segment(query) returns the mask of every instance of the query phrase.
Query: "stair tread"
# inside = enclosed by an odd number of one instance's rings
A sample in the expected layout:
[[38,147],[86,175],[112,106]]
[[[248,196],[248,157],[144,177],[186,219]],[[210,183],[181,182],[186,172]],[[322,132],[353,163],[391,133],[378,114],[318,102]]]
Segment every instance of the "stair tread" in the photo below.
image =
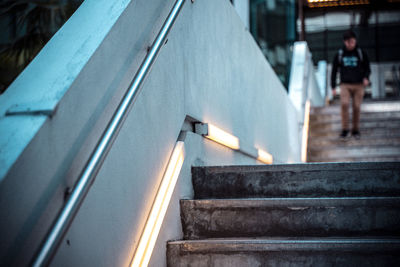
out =
[[392,147],[382,147],[378,148],[368,147],[355,147],[335,148],[318,150],[310,149],[308,152],[308,156],[313,157],[318,157],[328,159],[337,159],[350,158],[361,159],[375,157],[400,157],[400,146],[394,146]]
[[242,252],[273,251],[275,250],[282,251],[311,250],[315,252],[319,250],[361,250],[364,252],[371,251],[378,251],[382,250],[387,251],[400,251],[400,238],[381,238],[383,237],[371,238],[368,237],[364,238],[360,237],[352,238],[332,238],[304,237],[302,238],[235,238],[191,240],[181,240],[168,242],[168,246],[180,246],[181,253],[189,252],[200,253],[209,252],[213,253],[224,252]]
[[[374,122],[376,121],[368,122],[362,122],[362,121],[359,123],[360,131],[364,131],[364,132],[368,131],[372,132],[377,130],[378,129],[385,129],[388,131],[394,131],[398,133],[400,133],[400,120],[395,120],[393,121],[382,121]],[[341,131],[342,127],[341,123],[342,122],[338,121],[336,122],[332,122],[321,125],[319,124],[317,125],[310,123],[310,131],[314,133],[321,133],[331,131]],[[349,122],[349,125],[351,125],[351,122]]]
[[312,149],[317,150],[333,150],[338,149],[336,150],[345,149],[356,149],[360,150],[371,149],[379,150],[380,149],[389,149],[387,148],[394,149],[398,149],[400,152],[400,145],[388,145],[390,144],[384,145],[377,145],[373,144],[367,145],[357,145],[356,141],[355,143],[354,141],[352,146],[347,146],[347,142],[349,141],[342,141],[338,146],[330,145],[332,146],[316,147],[312,147]]
[[[362,139],[367,138],[378,138],[395,137],[399,137],[400,135],[400,131],[395,128],[390,129],[384,128],[375,128],[368,130],[362,129],[361,127],[360,131]],[[310,139],[314,138],[339,139],[339,135],[341,131],[341,129],[333,130],[315,131],[312,129],[310,129],[309,136]]]
[[372,145],[366,146],[346,146],[342,145],[337,147],[333,146],[322,147],[320,148],[310,147],[308,154],[311,155],[325,155],[328,157],[336,158],[337,157],[356,157],[360,156],[363,157],[367,155],[370,157],[374,155],[393,156],[400,156],[400,145],[396,146],[397,145],[382,145],[376,146]]
[[369,162],[344,163],[331,163],[286,164],[265,166],[228,166],[192,167],[193,186],[196,199],[184,199],[180,201],[182,228],[185,240],[170,241],[167,245],[169,266],[354,266],[394,266],[400,261],[400,162]]
[[400,196],[391,197],[309,197],[293,198],[289,197],[281,198],[231,199],[180,200],[183,230],[186,239],[198,239],[216,237],[245,237],[268,236],[365,236],[377,235],[388,236],[400,236]]
[[[391,111],[373,112],[361,111],[361,119],[372,118],[387,118],[392,116],[396,118],[400,118],[400,111]],[[315,111],[311,110],[310,113],[310,117],[313,119],[319,119],[321,118],[325,119],[334,118],[339,118],[341,117],[341,113],[340,109],[336,109],[338,110],[332,110],[327,112]],[[352,115],[352,111],[353,110],[349,109],[349,115],[351,115]],[[350,120],[352,117],[350,116]]]
[[372,169],[377,170],[392,169],[396,169],[400,168],[400,162],[385,162],[379,163],[371,162],[359,163],[355,162],[353,163],[313,163],[285,164],[263,165],[235,165],[215,166],[197,167],[193,167],[194,170],[203,170],[207,172],[207,174],[215,174],[231,172],[241,172],[245,173],[250,172],[279,172],[296,171],[300,172],[307,171],[324,171],[351,170],[370,170]]
[[[400,121],[400,112],[399,112],[395,114],[385,114],[385,116],[384,117],[381,113],[380,116],[379,116],[375,114],[370,114],[366,113],[360,115],[360,123],[371,123],[375,122],[388,123],[388,124],[393,121],[397,122]],[[319,115],[313,114],[315,115],[310,115],[310,125],[314,127],[324,126],[330,124],[340,124],[341,122],[341,116],[340,114],[334,115]],[[351,122],[352,118],[351,114],[349,114],[349,122]]]
[[[361,108],[361,112],[395,112],[400,111],[400,102],[398,101],[389,101],[387,102],[369,102],[371,103],[366,102],[362,103]],[[335,105],[323,107],[313,107],[311,110],[312,113],[327,114],[340,112],[340,103],[339,105]]]
[[245,237],[239,238],[235,237],[217,238],[210,238],[195,240],[178,240],[168,241],[168,244],[206,244],[204,243],[213,244],[279,244],[292,244],[321,243],[332,244],[336,243],[351,244],[364,243],[383,244],[400,243],[400,237],[372,236],[348,237],[315,237],[312,236],[308,237],[250,237],[252,238]]
[[[200,167],[192,167],[192,179],[194,188],[195,198],[199,199],[216,198],[281,197],[295,196],[299,197],[348,196],[383,196],[400,195],[400,162],[358,162],[346,163],[341,162],[337,163],[320,163],[294,164],[246,166]],[[315,159],[309,156],[310,161]]]
[[309,163],[335,163],[342,162],[340,163],[355,162],[365,162],[369,161],[380,162],[384,162],[388,160],[396,161],[400,161],[400,156],[396,157],[379,157],[373,158],[375,157],[363,158],[357,158],[353,157],[349,158],[335,158],[335,159],[319,157],[310,157],[307,159]]
[[379,138],[362,138],[357,140],[353,138],[351,138],[345,141],[339,139],[338,137],[334,139],[318,138],[310,139],[308,145],[308,149],[328,149],[331,147],[350,147],[373,146],[383,146],[388,145],[400,146],[400,136],[396,138],[395,137],[383,138],[385,139]]
[[256,239],[214,239],[182,241],[172,241],[167,243],[169,266],[288,266],[339,266],[382,266],[393,266],[397,265],[399,261],[400,239],[384,238],[305,238],[301,239],[279,238],[258,238]]
[[197,208],[225,208],[229,209],[234,208],[247,208],[251,207],[255,208],[272,207],[281,207],[290,208],[291,205],[296,205],[296,207],[307,206],[330,206],[335,205],[343,207],[345,206],[364,205],[371,207],[386,205],[400,206],[400,197],[396,196],[392,196],[390,197],[285,197],[263,198],[248,198],[238,199],[234,198],[230,199],[199,199],[181,200],[181,202],[189,203]]
[[[399,116],[400,118],[400,111],[387,111],[375,112],[371,112],[361,111],[361,114],[367,114],[372,116],[372,117],[376,116],[377,117],[384,117],[393,115],[395,116]],[[341,112],[339,106],[336,111],[337,111],[337,113],[331,112],[333,113],[324,113],[326,114],[319,112],[324,108],[320,108],[320,110],[315,110],[311,109],[310,112],[310,116],[317,117],[319,117],[340,116]],[[352,110],[350,108],[349,110],[349,114],[352,114]]]
[[[342,128],[340,115],[341,109],[340,104],[326,107],[315,107],[311,109],[307,153],[307,162],[367,162],[369,161],[382,162],[390,160],[395,161],[400,161],[400,101],[391,101],[375,102],[369,102],[363,103],[361,107],[360,124],[361,139],[357,140],[350,138],[342,141],[339,137]],[[351,126],[352,115],[351,108],[349,116]]]

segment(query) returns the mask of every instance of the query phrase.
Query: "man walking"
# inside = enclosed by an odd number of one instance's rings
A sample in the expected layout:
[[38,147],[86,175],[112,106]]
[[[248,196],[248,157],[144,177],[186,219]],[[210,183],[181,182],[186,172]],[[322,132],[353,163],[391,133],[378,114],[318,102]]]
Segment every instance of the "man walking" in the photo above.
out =
[[364,94],[365,87],[369,84],[370,67],[368,58],[366,53],[357,46],[356,34],[352,31],[348,31],[343,36],[344,47],[338,51],[334,59],[332,69],[331,80],[332,92],[335,97],[336,93],[336,78],[338,67],[340,70],[340,96],[341,108],[342,130],[340,138],[345,139],[349,134],[349,108],[350,98],[352,98],[352,107],[353,111],[351,135],[357,139],[360,138],[359,124],[360,116],[360,109]]

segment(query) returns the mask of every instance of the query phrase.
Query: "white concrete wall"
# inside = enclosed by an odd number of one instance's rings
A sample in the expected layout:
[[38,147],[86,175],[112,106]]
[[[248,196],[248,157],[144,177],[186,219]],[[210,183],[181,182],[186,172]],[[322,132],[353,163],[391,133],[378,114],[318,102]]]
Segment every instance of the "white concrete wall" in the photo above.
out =
[[[118,212],[107,209],[103,211],[89,211],[95,206],[95,202],[101,201],[103,191],[95,193],[98,197],[93,197],[84,204],[83,210],[79,214],[65,239],[71,243],[63,242],[51,266],[128,266],[134,252],[132,245],[132,241],[138,242],[139,236],[130,229],[124,232],[117,233],[117,229],[121,227],[120,223],[115,222],[114,216],[119,217]],[[244,164],[251,165],[260,163],[255,160],[221,145],[215,143],[196,134],[188,132],[184,141],[186,157],[165,218],[155,247],[149,265],[155,267],[166,266],[166,244],[168,240],[173,240],[182,239],[182,230],[180,220],[180,212],[179,199],[193,199],[193,192],[191,180],[191,166],[200,166],[230,165],[234,162],[236,164]],[[133,222],[131,226],[135,227],[137,223],[144,224],[145,216],[141,217],[133,214],[127,214]],[[92,216],[99,218],[99,213],[105,213],[110,215],[101,216],[101,221],[93,226],[93,220]],[[115,236],[119,237],[120,244],[111,243],[107,238],[111,238],[115,241]],[[147,201],[151,202],[151,196],[143,196],[143,201]],[[93,239],[102,242],[93,247]],[[130,209],[134,204],[126,204],[126,210]],[[104,229],[110,229],[111,233],[103,233]],[[121,247],[121,243],[125,244],[126,248]],[[98,236],[100,231],[101,237]],[[130,236],[124,237],[125,234]]]
[[[225,0],[198,0],[193,3],[187,1],[143,88],[90,191],[53,261],[53,266],[126,266],[132,258],[145,221],[172,150],[187,115],[216,125],[236,135],[246,143],[265,149],[272,154],[277,162],[300,162],[300,150],[296,112],[280,82],[229,2]],[[129,84],[154,37],[172,6],[173,1],[154,1],[136,0],[122,6],[123,1],[86,1],[66,27],[80,21],[78,32],[83,31],[79,47],[67,47],[77,63],[59,71],[71,70],[71,74],[66,81],[59,82],[62,73],[46,82],[60,89],[54,94],[58,100],[56,112],[51,119],[40,116],[13,116],[21,125],[31,121],[35,126],[28,129],[23,143],[13,139],[20,152],[9,168],[0,185],[0,235],[2,239],[0,250],[0,261],[15,266],[23,266],[29,261],[62,205],[66,188],[72,187],[76,179],[123,93]],[[256,162],[240,154],[224,151],[219,154],[220,147],[197,138],[187,151],[201,151],[196,154],[189,154],[178,187],[171,207],[173,213],[168,214],[157,247],[164,247],[166,239],[178,238],[180,219],[177,215],[177,198],[190,196],[190,177],[187,170],[191,164],[248,164]],[[108,30],[90,31],[92,9],[107,6],[105,2],[112,2],[109,7],[117,18],[111,16]],[[9,94],[19,90],[40,90],[34,79],[35,74],[46,78],[45,69],[39,73],[35,67],[29,67],[10,88]],[[50,42],[47,49],[56,48],[58,43],[70,40],[72,33],[61,30]],[[166,256],[158,249],[151,262],[152,266],[163,266]],[[92,37],[103,41],[96,49],[90,50],[86,44]],[[45,52],[32,63],[44,65],[51,59]],[[39,102],[47,97],[45,90],[37,97]],[[1,110],[2,120],[11,120]],[[3,121],[2,132],[8,123]],[[78,73],[73,71],[78,64]]]
[[304,113],[304,107],[305,103],[309,98],[313,106],[324,106],[324,99],[321,92],[317,79],[312,58],[312,56],[308,47],[307,42],[300,41],[294,43],[293,52],[291,70],[291,74],[289,84],[289,96],[299,115],[302,117]]
[[320,60],[322,61],[318,61],[317,68],[316,73],[315,71],[316,79],[318,84],[318,88],[320,89],[321,98],[326,99],[327,95],[327,81],[328,83],[327,76],[327,62],[324,60]]
[[250,27],[250,5],[249,1],[251,0],[233,0],[233,5],[234,5],[237,12],[242,20],[243,23],[248,30]]

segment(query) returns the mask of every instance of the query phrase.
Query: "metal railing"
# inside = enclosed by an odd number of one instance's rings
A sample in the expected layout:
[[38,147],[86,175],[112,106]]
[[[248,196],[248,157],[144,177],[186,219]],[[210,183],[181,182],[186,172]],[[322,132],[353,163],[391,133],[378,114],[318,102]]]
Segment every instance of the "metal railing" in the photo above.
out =
[[177,0],[174,5],[157,36],[128,89],[102,135],[84,168],[73,189],[65,205],[58,216],[35,258],[32,265],[36,267],[45,266],[49,264],[61,241],[64,236],[84,199],[88,192],[90,187],[93,183],[96,176],[116,137],[139,93],[143,82],[150,70],[162,46],[165,42],[167,36],[184,4],[185,0]]

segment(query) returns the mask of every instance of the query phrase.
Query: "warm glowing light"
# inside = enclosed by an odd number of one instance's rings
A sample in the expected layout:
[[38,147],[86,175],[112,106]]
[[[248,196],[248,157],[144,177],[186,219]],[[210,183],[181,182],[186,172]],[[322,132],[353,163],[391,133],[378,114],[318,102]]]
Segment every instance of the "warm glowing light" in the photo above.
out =
[[305,110],[304,121],[302,137],[302,143],[301,158],[302,162],[306,162],[307,160],[307,152],[308,140],[309,124],[310,106],[310,100],[307,100],[305,106]]
[[257,160],[258,160],[264,163],[268,164],[272,164],[273,162],[273,156],[267,152],[261,149],[258,149],[258,155]]
[[157,194],[143,232],[141,237],[132,262],[131,267],[143,267],[148,265],[155,244],[173,192],[181,169],[184,161],[184,142],[178,141],[175,146]]
[[239,143],[239,139],[236,137],[220,129],[213,125],[209,124],[208,125],[208,133],[204,136],[214,141],[224,145],[233,149],[237,150],[240,148]]
[[252,146],[250,146],[245,143],[240,144],[240,142],[238,138],[230,134],[211,124],[207,123],[196,123],[195,126],[195,132],[207,138],[230,148],[241,152],[246,155],[256,159],[264,163],[269,164],[273,164],[273,159],[272,155],[262,149],[258,149]]
[[311,3],[316,2],[335,2],[338,0],[309,0],[307,1]]
[[331,7],[340,6],[359,5],[363,5],[370,4],[369,1],[370,0],[308,0],[308,6],[312,8],[317,7]]

